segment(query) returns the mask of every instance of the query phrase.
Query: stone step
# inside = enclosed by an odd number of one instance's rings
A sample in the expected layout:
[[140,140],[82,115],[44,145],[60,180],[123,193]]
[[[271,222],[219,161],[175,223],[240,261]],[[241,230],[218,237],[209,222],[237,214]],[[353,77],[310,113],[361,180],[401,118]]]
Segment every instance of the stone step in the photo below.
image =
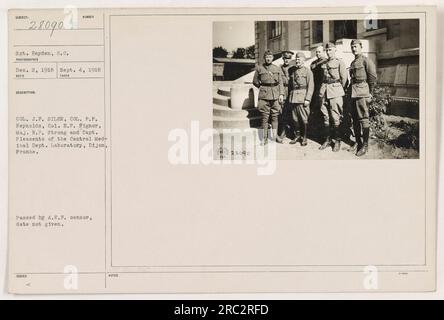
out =
[[223,96],[230,97],[231,95],[231,87],[229,86],[220,86],[219,88],[218,86],[217,92],[218,94]]
[[213,103],[217,105],[228,107],[230,107],[230,98],[226,96],[215,93],[217,94],[213,94]]
[[261,116],[255,116],[248,118],[247,117],[243,119],[226,117],[217,116],[213,116],[213,128],[216,129],[236,129],[255,128],[259,127],[261,123]]
[[235,110],[228,107],[221,106],[219,105],[213,104],[213,116],[225,117],[230,118],[242,118],[258,116],[260,115],[260,112],[255,108],[246,109],[240,110]]
[[245,119],[248,115],[248,111],[244,110],[234,110],[228,107],[222,106],[215,104],[213,104],[213,116],[215,117],[219,117],[236,118]]

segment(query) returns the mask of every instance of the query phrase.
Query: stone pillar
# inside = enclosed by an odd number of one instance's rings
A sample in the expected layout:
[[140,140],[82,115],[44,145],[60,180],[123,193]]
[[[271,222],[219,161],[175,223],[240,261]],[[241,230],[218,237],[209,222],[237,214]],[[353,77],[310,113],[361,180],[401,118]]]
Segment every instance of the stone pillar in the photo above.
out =
[[311,22],[309,21],[302,21],[301,26],[301,48],[299,48],[297,49],[309,50],[310,46],[310,38],[311,28],[310,26]]
[[330,20],[325,22],[327,24],[328,28],[328,32],[324,34],[325,40],[324,42],[334,42],[334,21]]
[[324,44],[330,41],[330,21],[323,21],[323,42]]
[[302,41],[302,34],[303,22],[301,21],[288,21],[288,35],[287,37],[288,41],[286,49],[290,49],[295,48],[299,49],[303,47]]
[[255,25],[256,38],[255,40],[257,48],[256,49],[256,63],[261,63],[261,60],[266,49],[268,49],[267,28],[267,23],[266,21],[262,21],[260,22],[256,22]]
[[366,32],[365,23],[365,21],[363,20],[357,20],[357,37],[360,38],[361,38],[361,35]]

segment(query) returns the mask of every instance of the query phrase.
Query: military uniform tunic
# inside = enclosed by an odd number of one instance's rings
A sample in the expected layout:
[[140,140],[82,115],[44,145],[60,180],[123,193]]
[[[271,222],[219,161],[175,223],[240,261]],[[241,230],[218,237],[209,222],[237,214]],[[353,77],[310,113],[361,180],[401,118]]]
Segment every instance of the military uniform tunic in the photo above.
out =
[[268,65],[264,63],[256,68],[253,80],[253,85],[259,88],[258,103],[258,109],[262,115],[262,128],[267,131],[268,127],[268,123],[271,114],[271,123],[273,129],[277,129],[278,123],[278,118],[281,107],[278,101],[280,95],[284,94],[283,78],[281,68],[273,64]]
[[[311,102],[312,97],[314,90],[313,74],[311,70],[304,66],[296,67],[296,66],[290,69],[290,74],[289,89],[290,91],[288,100],[292,110],[293,120],[297,122],[301,121],[302,123],[307,124],[310,111],[309,103]],[[306,101],[308,101],[308,105],[304,106]]]
[[319,93],[320,101],[320,107],[323,117],[325,126],[329,126],[331,121],[334,127],[338,127],[341,121],[343,110],[343,98],[345,94],[344,88],[346,87],[348,78],[346,68],[344,63],[341,59],[335,58],[327,60],[325,63],[321,65],[323,72],[322,82]]
[[259,89],[259,100],[277,100],[281,94],[284,94],[284,89],[283,84],[282,73],[281,69],[277,66],[273,64],[268,65],[264,64],[257,67],[253,80],[253,84]]
[[360,54],[355,57],[350,66],[350,73],[351,85],[350,85],[351,111],[354,122],[360,122],[363,128],[368,128],[370,124],[369,121],[369,111],[368,104],[371,93],[376,83],[377,77],[375,65],[370,59]]
[[284,91],[284,99],[285,101],[288,97],[288,93],[289,77],[289,69],[293,67],[291,66],[293,65],[289,64],[286,66],[282,64],[281,67],[282,76]]
[[295,131],[295,128],[292,128],[292,114],[291,109],[288,102],[289,84],[289,70],[294,67],[294,61],[289,61],[291,62],[287,65],[282,64],[280,67],[282,72],[282,76],[284,89],[284,100],[280,114],[278,118],[278,136],[286,136],[286,130],[288,126]]

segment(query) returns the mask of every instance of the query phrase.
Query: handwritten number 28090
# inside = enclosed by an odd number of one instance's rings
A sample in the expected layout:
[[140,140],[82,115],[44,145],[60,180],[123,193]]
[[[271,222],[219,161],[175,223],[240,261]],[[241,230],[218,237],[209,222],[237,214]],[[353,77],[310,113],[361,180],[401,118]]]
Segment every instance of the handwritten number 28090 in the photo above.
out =
[[64,28],[64,26],[63,21],[56,21],[42,20],[40,21],[30,21],[30,26],[27,28],[30,30],[47,30],[51,31],[50,36],[51,38],[55,30],[59,30]]

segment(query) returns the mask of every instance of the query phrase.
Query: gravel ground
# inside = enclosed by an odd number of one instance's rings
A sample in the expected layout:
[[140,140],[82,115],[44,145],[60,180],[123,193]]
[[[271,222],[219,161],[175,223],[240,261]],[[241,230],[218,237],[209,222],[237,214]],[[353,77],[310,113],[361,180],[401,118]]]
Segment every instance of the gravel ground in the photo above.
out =
[[[273,143],[269,146],[276,146],[276,158],[279,160],[294,160],[303,159],[320,160],[327,159],[332,160],[371,159],[419,159],[419,150],[412,148],[404,148],[396,146],[394,142],[399,136],[405,133],[399,125],[402,121],[406,123],[413,124],[418,122],[418,120],[394,116],[385,116],[388,128],[387,132],[387,136],[384,140],[373,135],[371,136],[369,144],[369,151],[365,156],[357,157],[354,153],[349,151],[349,145],[343,142],[341,144],[341,148],[339,152],[333,152],[331,147],[323,150],[319,150],[320,143],[308,138],[308,145],[304,147],[298,143],[294,145],[289,144],[290,139],[285,138],[283,144]],[[253,149],[260,154],[264,152],[262,148],[259,144],[257,139]],[[229,154],[229,148],[225,148],[225,152],[226,158]],[[214,150],[220,150],[216,142]]]

